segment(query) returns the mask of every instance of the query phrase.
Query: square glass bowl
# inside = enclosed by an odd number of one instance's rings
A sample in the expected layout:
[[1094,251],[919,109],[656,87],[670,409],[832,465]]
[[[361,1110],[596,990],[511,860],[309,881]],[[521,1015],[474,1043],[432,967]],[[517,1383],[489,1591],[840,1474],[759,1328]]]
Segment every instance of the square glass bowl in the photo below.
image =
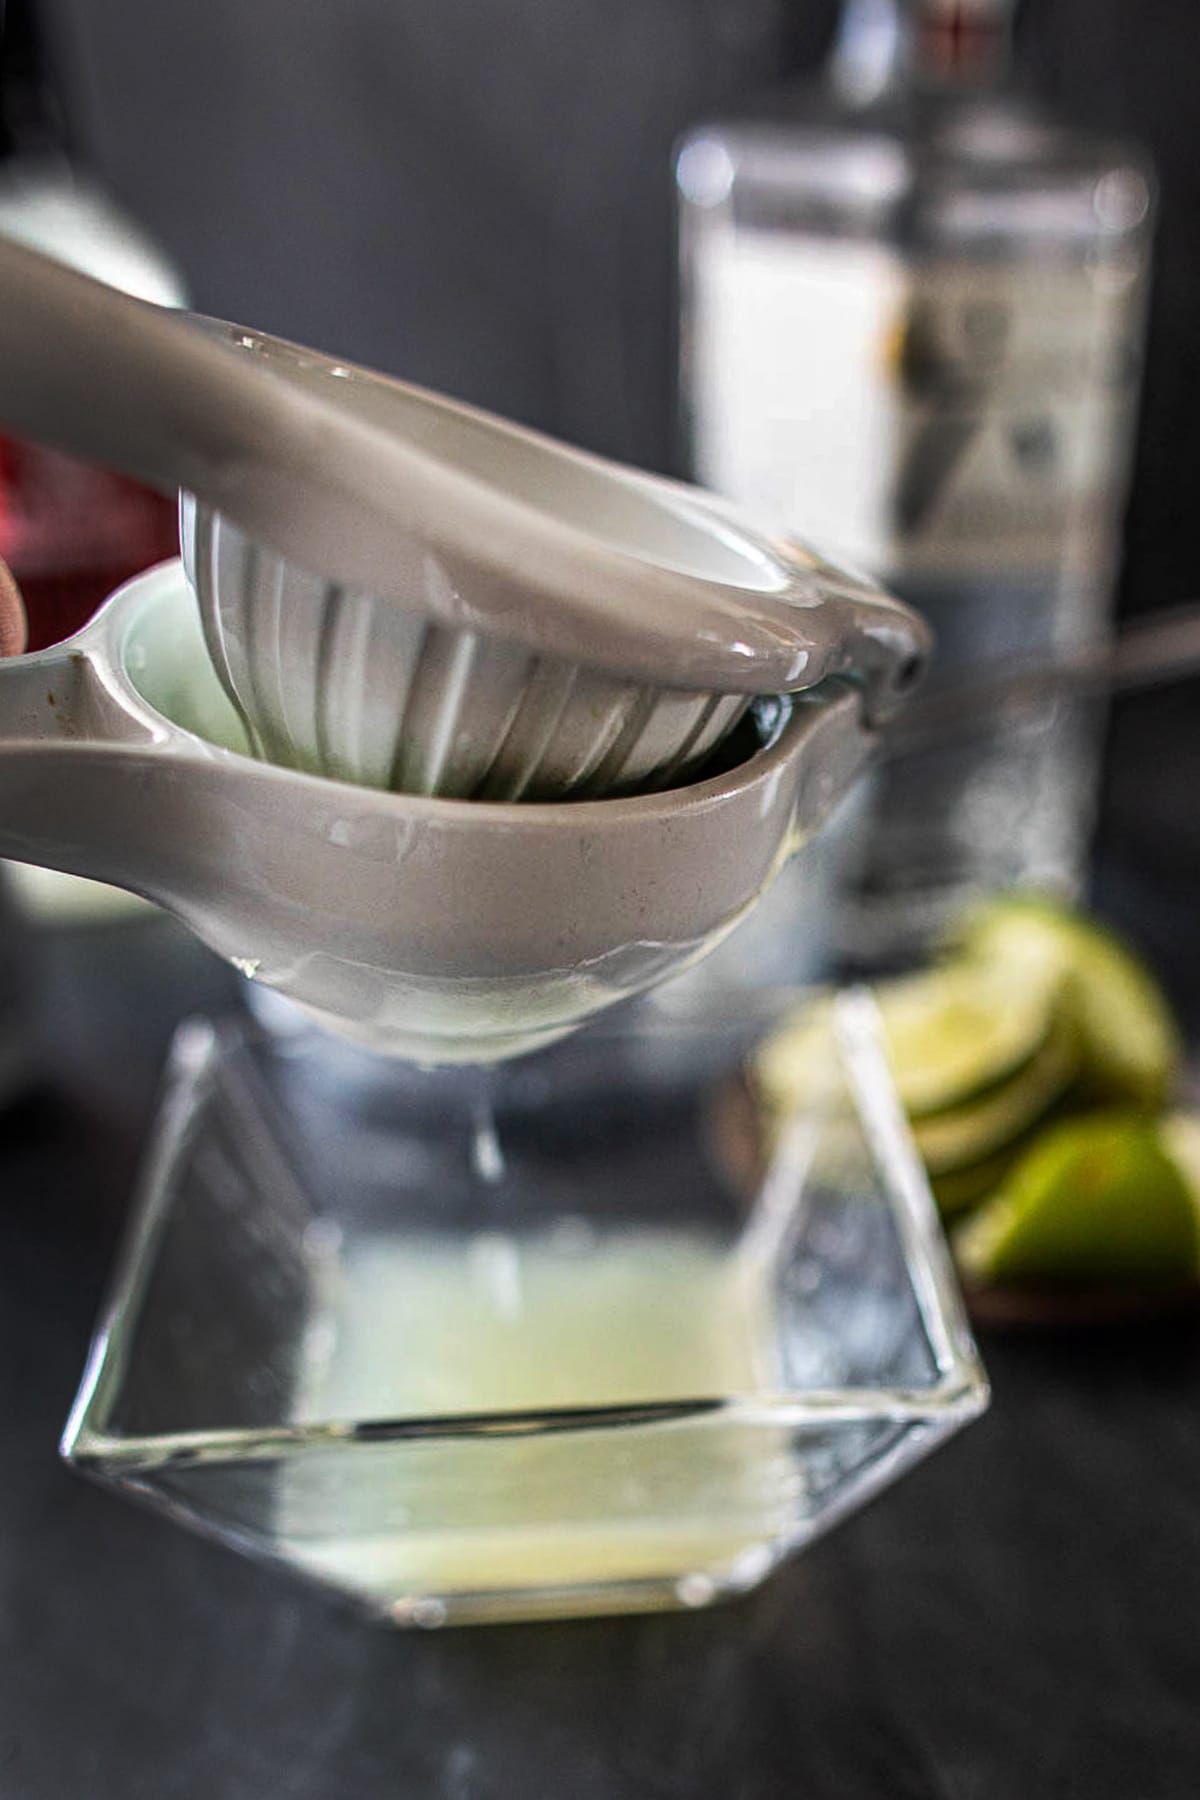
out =
[[932,1203],[888,1075],[871,997],[849,992],[836,1001],[824,1090],[769,1143],[744,1071],[784,1001],[689,1023],[644,1006],[541,1054],[489,1071],[424,1072],[367,1057],[312,1030],[188,1024],[178,1038],[138,1199],[62,1447],[73,1466],[201,1531],[349,1594],[383,1621],[420,1625],[696,1606],[746,1590],[983,1409],[987,1394]]

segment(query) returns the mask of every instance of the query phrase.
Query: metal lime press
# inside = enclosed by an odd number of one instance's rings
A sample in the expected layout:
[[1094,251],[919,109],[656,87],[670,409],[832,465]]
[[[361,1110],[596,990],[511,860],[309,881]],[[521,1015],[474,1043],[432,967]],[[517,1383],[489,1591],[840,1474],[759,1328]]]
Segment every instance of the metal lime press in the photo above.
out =
[[254,333],[165,314],[9,245],[0,246],[0,422],[182,494],[184,569],[170,564],[130,584],[69,644],[0,666],[0,853],[129,886],[173,910],[217,951],[362,1043],[428,1060],[492,1059],[546,1040],[702,955],[748,910],[787,854],[818,827],[868,755],[879,727],[917,677],[927,646],[920,621],[877,589],[757,530],[707,495],[584,454],[451,401]]

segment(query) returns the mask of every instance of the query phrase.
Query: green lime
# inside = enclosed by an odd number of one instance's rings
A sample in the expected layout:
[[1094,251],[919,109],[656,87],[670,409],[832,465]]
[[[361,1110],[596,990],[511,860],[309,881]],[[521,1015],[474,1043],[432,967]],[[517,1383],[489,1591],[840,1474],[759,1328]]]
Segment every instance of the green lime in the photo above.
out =
[[1016,1073],[958,1105],[912,1120],[912,1136],[930,1175],[940,1175],[994,1155],[1028,1131],[1063,1094],[1078,1066],[1074,1033],[1066,1023],[1057,1021],[1041,1048]]
[[999,1083],[1030,1062],[1042,1050],[1051,1029],[1059,982],[1058,972],[1047,969],[1016,988],[1006,972],[963,962],[941,966],[882,985],[877,994],[886,1045],[902,1103],[913,1119],[946,1110]]
[[842,1080],[832,1033],[833,1019],[832,1001],[824,997],[809,1001],[785,1015],[779,1025],[755,1048],[749,1072],[754,1090],[768,1114],[777,1120],[791,1114],[796,1108],[812,1104],[836,1090]]
[[915,1144],[930,1175],[936,1177],[995,1156],[1032,1127],[1066,1091],[1078,1068],[1075,1034],[1069,1024],[1061,1020],[1054,1023],[1044,1042],[1027,1062],[1004,1080],[976,1093],[959,1105],[912,1119]]
[[1159,1123],[1161,1141],[1187,1182],[1200,1209],[1200,1114],[1180,1111],[1166,1115]]
[[[991,969],[975,961],[961,961],[880,984],[876,991],[885,1043],[902,1105],[914,1119],[953,1107],[1005,1080],[1043,1051],[1052,1026],[1061,974],[1057,964],[1032,973],[1029,979],[1014,984],[1009,968]],[[760,1091],[772,1110],[785,1111],[820,1089],[830,1064],[828,1001],[812,1003],[770,1036],[756,1056],[755,1073]]]
[[1079,1034],[1081,1084],[1089,1100],[1155,1111],[1165,1103],[1181,1064],[1180,1035],[1157,982],[1129,948],[1111,931],[1043,897],[1015,895],[987,901],[968,915],[956,938],[959,949],[995,970],[1007,966],[1018,972],[1034,965],[1042,981],[1047,963],[1056,963],[1063,977],[1062,1006]]
[[1169,1282],[1188,1279],[1200,1269],[1200,1214],[1195,1193],[1155,1123],[1132,1113],[1109,1113],[1067,1120],[1041,1133],[992,1198],[958,1228],[953,1242],[963,1271],[977,1281],[996,1284]]
[[944,1219],[951,1219],[970,1210],[996,1190],[1033,1135],[1032,1130],[995,1152],[962,1166],[930,1174],[930,1186],[940,1213]]

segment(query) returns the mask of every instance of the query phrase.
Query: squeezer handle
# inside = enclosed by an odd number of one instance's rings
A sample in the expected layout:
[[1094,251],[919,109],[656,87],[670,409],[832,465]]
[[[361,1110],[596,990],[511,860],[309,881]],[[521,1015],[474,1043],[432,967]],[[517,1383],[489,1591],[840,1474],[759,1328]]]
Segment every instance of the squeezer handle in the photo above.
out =
[[65,640],[36,651],[25,652],[29,621],[20,587],[7,563],[0,559],[0,748],[68,741],[80,747],[90,743],[131,744],[149,736],[144,725],[119,698],[101,672],[106,657],[95,628],[90,623]]
[[277,456],[277,442],[297,429],[295,400],[282,385],[188,321],[187,316],[131,297],[18,244],[0,239],[0,422],[8,430],[119,471],[172,495],[179,489],[219,487],[231,471]]
[[0,660],[0,857],[99,880],[169,904],[170,892],[161,886],[155,855],[155,837],[161,834],[163,805],[146,805],[157,780],[172,805],[170,758],[150,727],[105,678],[100,658],[92,652],[89,636],[92,626],[53,648]]

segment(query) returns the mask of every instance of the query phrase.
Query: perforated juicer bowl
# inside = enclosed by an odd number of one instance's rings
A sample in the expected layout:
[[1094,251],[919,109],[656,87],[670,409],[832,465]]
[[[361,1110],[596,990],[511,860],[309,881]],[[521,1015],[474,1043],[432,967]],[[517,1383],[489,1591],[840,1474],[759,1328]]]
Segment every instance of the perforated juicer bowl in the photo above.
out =
[[181,507],[181,545],[185,567],[200,604],[212,660],[261,757],[277,764],[383,789],[456,798],[525,800],[621,793],[669,784],[699,764],[739,721],[751,697],[660,689],[469,631],[442,626],[386,596],[358,594],[322,579],[255,542],[225,516],[185,495]]
[[591,798],[665,789],[688,779],[738,723],[754,694],[812,687],[831,673],[849,672],[869,685],[899,691],[913,672],[896,645],[913,643],[913,621],[876,589],[799,546],[762,535],[700,491],[607,463],[465,406],[260,334],[214,325],[208,328],[285,382],[335,396],[363,424],[406,446],[414,492],[433,495],[427,517],[400,548],[390,592],[373,594],[322,578],[251,536],[217,507],[183,495],[180,544],[214,666],[260,757],[283,766],[400,792],[497,801]]

